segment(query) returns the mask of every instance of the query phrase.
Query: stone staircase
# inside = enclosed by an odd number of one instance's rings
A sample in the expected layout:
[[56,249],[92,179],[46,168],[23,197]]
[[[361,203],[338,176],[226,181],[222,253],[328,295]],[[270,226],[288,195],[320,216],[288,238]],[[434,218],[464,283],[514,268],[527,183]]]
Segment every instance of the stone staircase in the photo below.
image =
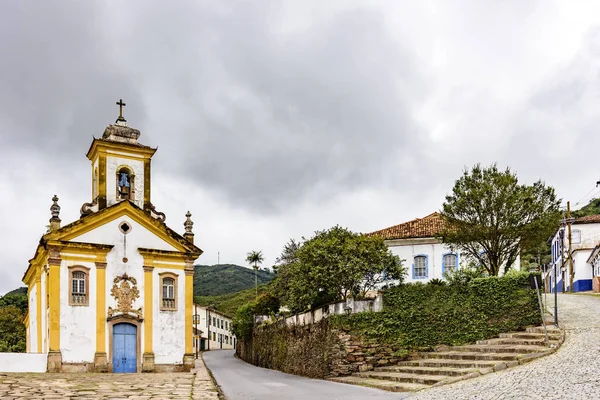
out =
[[494,339],[479,341],[475,344],[462,346],[445,346],[434,352],[420,353],[420,359],[402,362],[393,366],[376,367],[371,371],[354,373],[350,376],[329,378],[330,381],[371,387],[396,392],[416,391],[475,377],[512,367],[552,353],[558,348],[564,339],[564,332],[558,329],[548,327],[550,347],[545,346],[545,336],[543,327],[530,327],[524,332],[505,333]]

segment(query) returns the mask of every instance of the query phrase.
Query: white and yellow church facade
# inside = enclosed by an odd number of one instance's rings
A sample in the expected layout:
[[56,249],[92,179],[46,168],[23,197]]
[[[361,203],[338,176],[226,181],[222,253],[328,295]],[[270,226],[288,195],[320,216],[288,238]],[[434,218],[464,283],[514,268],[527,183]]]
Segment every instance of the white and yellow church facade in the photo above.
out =
[[47,371],[143,372],[189,370],[194,364],[192,330],[194,261],[203,253],[194,243],[189,211],[184,222],[185,233],[181,236],[166,226],[164,214],[157,211],[151,202],[151,161],[156,149],[138,143],[140,132],[128,126],[121,113],[115,124],[109,125],[100,139],[94,139],[87,154],[92,166],[92,201],[82,206],[80,219],[61,227],[57,196],[53,198],[49,230],[42,237],[23,279],[28,288],[29,310],[25,320],[27,331],[27,352],[47,354]]

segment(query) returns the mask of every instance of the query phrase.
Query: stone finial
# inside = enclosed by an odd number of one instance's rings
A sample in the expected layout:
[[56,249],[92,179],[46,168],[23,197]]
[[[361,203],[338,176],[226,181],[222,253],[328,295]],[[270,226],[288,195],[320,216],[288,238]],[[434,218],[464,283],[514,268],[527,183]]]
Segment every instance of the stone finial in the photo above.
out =
[[60,228],[61,219],[59,217],[60,209],[62,208],[58,205],[58,201],[59,199],[55,194],[52,199],[53,203],[50,208],[51,213],[51,217],[49,221],[50,223],[50,228],[49,226],[51,232],[56,230]]
[[186,214],[186,220],[184,223],[185,232],[183,236],[185,239],[192,243],[194,242],[194,235],[192,231],[193,223],[190,217],[191,217],[192,214],[188,211]]

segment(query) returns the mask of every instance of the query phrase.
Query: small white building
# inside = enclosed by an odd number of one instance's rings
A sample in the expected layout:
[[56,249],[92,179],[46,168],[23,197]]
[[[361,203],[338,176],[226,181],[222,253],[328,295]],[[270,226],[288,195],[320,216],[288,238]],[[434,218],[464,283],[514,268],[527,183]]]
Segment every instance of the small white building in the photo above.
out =
[[195,334],[194,347],[194,351],[229,349],[235,349],[236,343],[236,338],[231,331],[231,322],[232,318],[228,315],[207,306],[201,306],[194,303],[194,311],[193,326]]
[[[398,255],[408,269],[408,274],[406,282],[426,282],[434,278],[443,279],[446,272],[455,270],[468,260],[457,252],[451,250],[449,246],[442,243],[436,236],[444,227],[444,221],[439,213],[435,212],[423,218],[419,218],[383,229],[369,234],[383,237],[385,243],[394,255]],[[519,256],[512,267],[518,270],[520,266],[520,259]]]
[[[551,262],[546,274],[546,281],[552,293],[555,289],[559,292],[569,291],[572,283],[574,292],[588,291],[592,290],[592,280],[600,271],[600,261],[597,248],[600,242],[600,215],[591,215],[575,219],[572,224],[571,231],[571,248],[569,249],[568,227],[564,227],[557,230],[551,239]],[[571,283],[569,254],[573,260],[573,281]],[[595,264],[599,267],[594,271]]]

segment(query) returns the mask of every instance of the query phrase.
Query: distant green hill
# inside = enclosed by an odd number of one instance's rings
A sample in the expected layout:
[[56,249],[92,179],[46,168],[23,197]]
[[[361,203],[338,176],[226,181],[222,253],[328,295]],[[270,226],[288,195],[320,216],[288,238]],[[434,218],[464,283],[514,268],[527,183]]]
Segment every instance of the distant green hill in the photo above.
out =
[[585,216],[589,215],[593,215],[600,214],[600,198],[596,199],[593,199],[585,206],[578,210],[572,212],[572,216],[576,218]]
[[[254,301],[256,297],[255,287],[238,292],[215,296],[194,296],[194,303],[204,306],[210,306],[230,316],[234,316],[234,315],[238,308],[247,303]],[[258,288],[259,295],[266,292],[267,285],[260,285]]]
[[[194,296],[213,296],[234,293],[247,289],[254,288],[255,284],[255,273],[253,269],[231,264],[221,264],[217,265],[196,265],[194,273]],[[274,278],[275,274],[262,270],[258,270],[258,285],[270,282]]]
[[12,291],[6,293],[5,295],[23,295],[27,296],[27,287],[20,287],[20,288],[12,290]]

